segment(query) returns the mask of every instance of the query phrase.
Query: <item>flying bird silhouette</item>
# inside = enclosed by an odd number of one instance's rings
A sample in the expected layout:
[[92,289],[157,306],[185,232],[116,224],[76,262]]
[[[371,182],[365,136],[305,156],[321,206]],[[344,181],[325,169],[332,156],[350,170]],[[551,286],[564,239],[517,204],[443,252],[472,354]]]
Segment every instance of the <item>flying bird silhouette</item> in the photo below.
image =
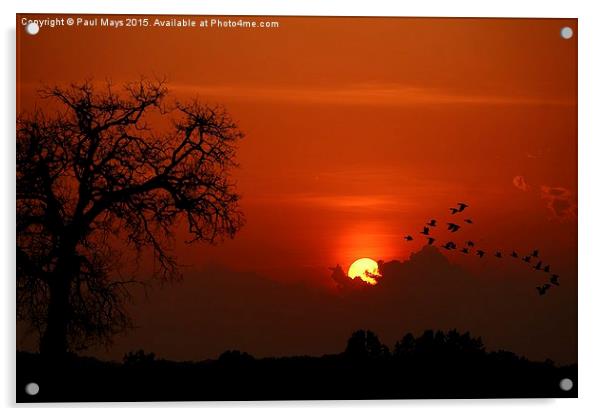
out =
[[452,223],[447,223],[448,227],[448,231],[449,230],[452,232],[457,232],[461,227],[459,225]]
[[541,286],[537,286],[536,288],[540,296],[543,295],[550,289],[551,285],[548,283],[545,284]]
[[[531,265],[533,269],[538,271],[542,270],[547,273],[550,273],[551,267],[549,264],[545,265],[539,258],[539,249],[535,249],[529,254],[522,256],[515,250],[509,251],[496,250],[491,252],[494,257],[502,259],[505,255],[513,258],[521,260]],[[421,232],[425,237],[428,245],[433,245],[438,240],[433,237],[431,233],[438,224],[437,219],[431,219],[425,223]],[[554,286],[559,286],[559,274],[550,274],[549,281],[535,287],[540,296],[545,294]],[[486,254],[485,250],[477,249],[472,250],[477,246],[473,240],[467,240],[465,246],[458,250],[465,255],[474,252],[479,258],[483,258]],[[458,202],[456,207],[450,207],[449,209],[452,215],[465,211],[470,206],[466,203],[462,202]],[[462,227],[456,223],[451,222],[447,222],[447,230],[453,233],[459,231]],[[452,250],[459,249],[454,241],[449,241],[444,244],[439,246],[447,250]],[[472,218],[462,218],[463,223],[470,224],[474,223]],[[413,235],[407,235],[403,238],[408,241],[414,241]]]
[[454,242],[450,241],[443,245],[442,246],[442,247],[448,250],[451,250],[456,249],[456,244]]

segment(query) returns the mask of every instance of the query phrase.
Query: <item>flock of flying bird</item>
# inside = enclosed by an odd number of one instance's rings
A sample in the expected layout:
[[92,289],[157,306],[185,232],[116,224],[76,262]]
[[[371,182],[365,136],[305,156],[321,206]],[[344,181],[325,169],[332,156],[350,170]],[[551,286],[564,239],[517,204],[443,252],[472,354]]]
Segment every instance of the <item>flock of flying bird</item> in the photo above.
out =
[[[559,286],[559,275],[551,272],[551,266],[548,264],[544,264],[540,258],[538,248],[529,253],[521,257],[517,251],[513,250],[508,256],[531,266],[536,271],[540,271],[549,275],[548,281],[540,286],[535,286],[539,295],[544,295],[554,286]],[[433,245],[437,240],[432,236],[431,232],[433,228],[438,227],[438,223],[436,219],[431,219],[423,228],[420,232],[426,238],[428,245]],[[485,250],[477,249],[473,241],[467,240],[464,247],[459,250],[462,254],[467,255],[472,252],[482,259],[486,254]],[[461,202],[455,207],[449,208],[452,215],[463,213],[470,205]],[[454,233],[458,232],[465,225],[460,225],[453,222],[446,223],[447,231]],[[454,241],[448,241],[440,246],[447,250],[456,250],[458,247]],[[500,258],[504,257],[502,251],[498,250],[493,253],[493,257]],[[464,224],[474,224],[471,218],[463,218]],[[414,240],[413,235],[407,235],[403,238],[409,242]]]

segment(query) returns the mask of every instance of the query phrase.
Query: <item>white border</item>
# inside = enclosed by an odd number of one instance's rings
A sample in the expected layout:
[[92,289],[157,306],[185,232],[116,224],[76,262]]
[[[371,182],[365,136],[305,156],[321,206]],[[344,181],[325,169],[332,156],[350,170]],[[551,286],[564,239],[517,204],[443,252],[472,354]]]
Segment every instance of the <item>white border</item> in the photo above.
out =
[[[600,195],[602,172],[601,153],[602,85],[602,14],[596,0],[535,1],[519,0],[496,1],[460,0],[387,1],[383,0],[355,1],[351,0],[211,0],[200,2],[181,0],[160,0],[143,2],[139,0],[91,0],[76,2],[66,0],[44,1],[22,0],[15,4],[1,3],[0,19],[3,27],[1,77],[3,96],[0,102],[1,131],[5,134],[0,140],[1,232],[0,263],[3,267],[0,306],[2,313],[0,348],[0,404],[14,407],[14,278],[14,199],[15,47],[15,13],[134,13],[159,14],[285,15],[412,16],[499,17],[579,17],[579,308],[579,400],[513,400],[338,402],[206,403],[142,404],[150,414],[163,414],[169,407],[177,407],[179,411],[198,414],[200,406],[202,412],[219,413],[245,410],[252,414],[304,414],[310,411],[321,415],[340,409],[351,415],[375,411],[384,414],[396,414],[404,410],[416,413],[434,414],[444,412],[451,415],[505,415],[510,412],[534,412],[548,415],[587,414],[602,414],[601,387],[602,326],[597,323],[602,314],[602,274],[600,270],[600,250],[602,238],[602,199]],[[137,404],[54,405],[43,411],[50,415],[79,414],[77,407],[86,407],[89,413],[105,414],[104,406],[110,406],[114,412],[122,415]],[[39,406],[24,409],[26,414],[35,412]]]

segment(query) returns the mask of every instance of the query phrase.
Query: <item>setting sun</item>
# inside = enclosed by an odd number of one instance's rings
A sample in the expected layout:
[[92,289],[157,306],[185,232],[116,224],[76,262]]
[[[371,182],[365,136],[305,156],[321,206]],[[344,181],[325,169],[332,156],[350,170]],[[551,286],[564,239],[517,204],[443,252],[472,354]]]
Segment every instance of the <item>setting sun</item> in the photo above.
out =
[[370,284],[375,285],[377,282],[376,278],[372,276],[381,276],[379,270],[377,262],[369,258],[361,258],[353,262],[350,267],[347,274],[351,279],[355,279],[357,277]]

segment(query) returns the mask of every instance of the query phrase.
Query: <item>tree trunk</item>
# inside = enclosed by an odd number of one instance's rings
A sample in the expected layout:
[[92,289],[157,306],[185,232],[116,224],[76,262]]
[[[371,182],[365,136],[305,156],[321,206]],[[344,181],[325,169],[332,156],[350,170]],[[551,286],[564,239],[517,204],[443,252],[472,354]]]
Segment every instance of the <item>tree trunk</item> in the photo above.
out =
[[47,358],[55,359],[59,359],[66,356],[68,349],[67,335],[69,319],[69,291],[70,283],[69,279],[62,277],[54,276],[49,285],[49,303],[48,307],[46,329],[40,341],[40,353]]

